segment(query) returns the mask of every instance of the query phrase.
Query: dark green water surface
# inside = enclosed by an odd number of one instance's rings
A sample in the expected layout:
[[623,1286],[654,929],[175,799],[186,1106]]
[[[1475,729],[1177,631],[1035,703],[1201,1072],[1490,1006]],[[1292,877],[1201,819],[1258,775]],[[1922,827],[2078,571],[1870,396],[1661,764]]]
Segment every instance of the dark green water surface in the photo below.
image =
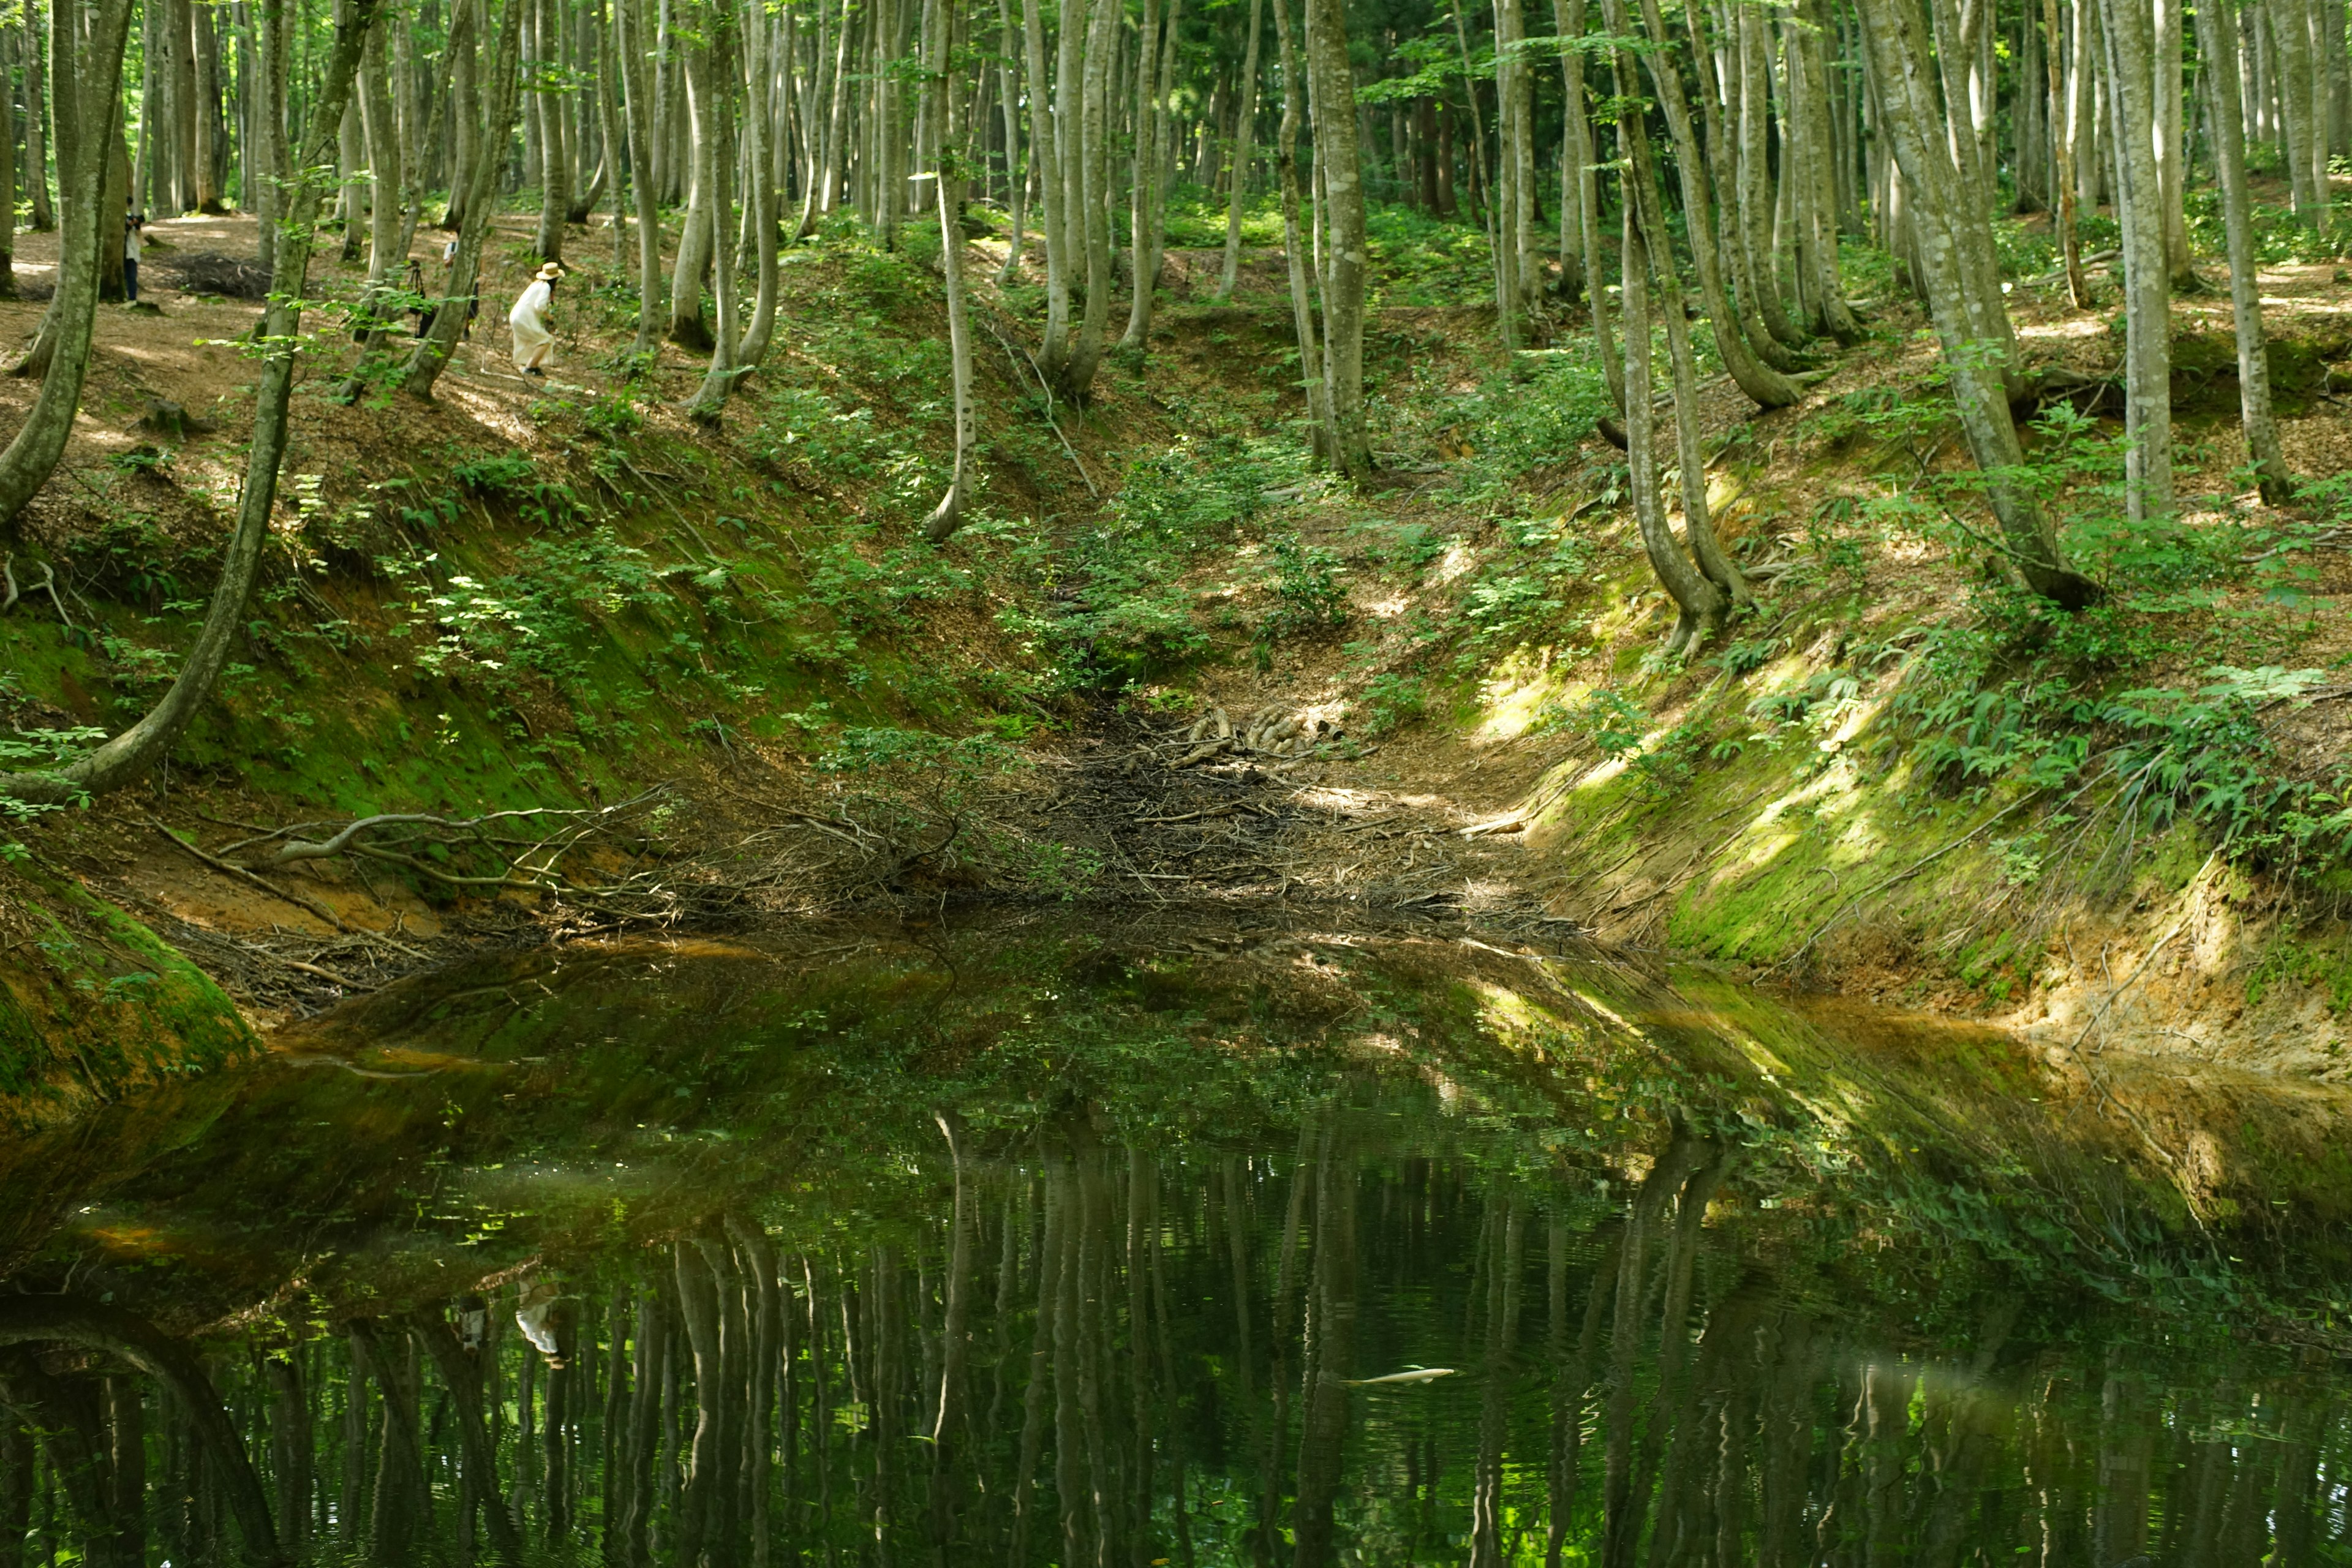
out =
[[1709,977],[1428,932],[1259,925],[1210,910],[1117,927],[1081,919],[504,955],[404,984],[297,1029],[268,1066],[188,1083],[0,1150],[0,1564],[243,1563],[1031,1565],[1594,1563],[1630,1568],[2008,1564],[2240,1568],[2350,1562],[2352,1115],[2338,1092],[2091,1060],[2095,1079],[1991,1034],[1780,1001]]

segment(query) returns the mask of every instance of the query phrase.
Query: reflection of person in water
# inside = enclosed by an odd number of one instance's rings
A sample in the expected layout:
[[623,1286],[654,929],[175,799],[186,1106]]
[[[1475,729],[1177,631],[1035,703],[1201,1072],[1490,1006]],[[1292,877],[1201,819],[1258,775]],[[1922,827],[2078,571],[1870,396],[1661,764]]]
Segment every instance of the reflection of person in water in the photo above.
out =
[[572,1299],[563,1294],[557,1281],[541,1277],[524,1286],[516,1321],[525,1337],[554,1368],[566,1365],[572,1315]]

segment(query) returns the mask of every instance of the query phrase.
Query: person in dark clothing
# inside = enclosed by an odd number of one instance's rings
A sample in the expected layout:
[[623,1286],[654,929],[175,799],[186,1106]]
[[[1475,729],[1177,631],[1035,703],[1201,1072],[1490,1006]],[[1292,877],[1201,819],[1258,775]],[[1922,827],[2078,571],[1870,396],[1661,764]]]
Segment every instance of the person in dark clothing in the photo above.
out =
[[142,247],[143,215],[127,208],[126,213],[124,244],[124,283],[126,303],[138,302],[138,273]]

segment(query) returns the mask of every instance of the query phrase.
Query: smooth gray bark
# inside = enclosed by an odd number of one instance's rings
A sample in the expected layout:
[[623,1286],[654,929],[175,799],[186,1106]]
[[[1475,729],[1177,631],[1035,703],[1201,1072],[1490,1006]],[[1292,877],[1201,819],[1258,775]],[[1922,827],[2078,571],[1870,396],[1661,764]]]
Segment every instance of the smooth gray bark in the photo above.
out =
[[1310,439],[1316,456],[1327,459],[1335,444],[1312,287],[1297,215],[1301,197],[1297,163],[1297,141],[1304,117],[1303,81],[1289,16],[1289,0],[1269,0],[1275,10],[1284,95],[1283,111],[1276,142],[1275,155],[1285,236],[1285,254]]
[[2154,142],[2157,132],[2155,40],[2145,0],[2102,0],[2111,89],[2126,289],[2126,504],[2135,524],[2169,517],[2173,510],[2170,385],[2170,266],[2166,251],[2162,184]]
[[1330,232],[1323,275],[1325,354],[1333,466],[1351,479],[1368,478],[1374,467],[1366,424],[1362,354],[1366,289],[1369,268],[1366,208],[1359,160],[1358,125],[1343,0],[1307,0],[1307,48],[1315,111],[1316,170],[1325,198]]
[[1266,0],[1252,0],[1234,140],[1224,247],[1216,300],[1221,303],[1230,300],[1236,285],[1241,246],[1241,216],[1252,160],[1259,89],[1262,24]]
[[1962,263],[1960,229],[1969,224],[1946,137],[1930,131],[1925,24],[1916,0],[1875,0],[1861,13],[1861,31],[1880,92],[1881,120],[1905,178],[1920,272],[1962,427],[2003,536],[2004,552],[2035,592],[2071,610],[2096,597],[2096,587],[2063,563],[2053,525],[2035,497],[2018,480],[2023,457],[2008,400],[2005,379],[2012,354],[2005,314],[1997,322],[1985,320]]
[[2208,68],[2201,73],[2209,90],[2214,161],[2222,195],[2241,390],[2242,421],[2252,463],[2263,498],[2275,504],[2291,499],[2295,482],[2284,457],[2271,400],[2265,331],[2261,308],[2258,266],[2252,237],[2252,205],[2245,169],[2239,37],[2234,9],[2228,0],[2208,0],[2197,9],[2200,48]]

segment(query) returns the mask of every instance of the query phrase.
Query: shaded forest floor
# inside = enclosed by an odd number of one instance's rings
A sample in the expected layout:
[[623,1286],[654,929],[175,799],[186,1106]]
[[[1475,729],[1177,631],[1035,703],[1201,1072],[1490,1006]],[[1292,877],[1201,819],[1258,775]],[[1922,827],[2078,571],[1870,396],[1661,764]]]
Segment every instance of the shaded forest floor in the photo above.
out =
[[[934,229],[886,252],[844,226],[785,255],[776,349],[709,431],[681,414],[703,365],[678,348],[628,361],[635,301],[604,224],[572,232],[550,381],[514,373],[501,316],[535,264],[519,214],[490,246],[482,318],[430,407],[374,390],[341,405],[356,264],[323,268],[268,573],[237,663],[205,718],[149,785],[16,827],[0,867],[0,1093],[58,1110],[234,1052],[264,1029],[471,945],[881,911],[919,924],[971,898],[1347,905],[1538,947],[1570,931],[1722,962],[1737,975],[2008,1023],[2079,1064],[2107,1048],[2338,1077],[2352,962],[2329,882],[2261,856],[2216,854],[2216,824],[2078,775],[2050,788],[2032,770],[2076,737],[2033,703],[2052,668],[1989,583],[1970,534],[1917,499],[1964,469],[1921,321],[1886,279],[1857,275],[1872,332],[1794,407],[1762,415],[1719,377],[1702,388],[1717,527],[1758,578],[1761,603],[1683,661],[1656,656],[1672,615],[1641,556],[1580,317],[1507,365],[1465,247],[1399,232],[1367,351],[1381,481],[1349,490],[1306,464],[1280,256],[1254,247],[1234,301],[1215,301],[1216,252],[1177,244],[1147,351],[1114,351],[1083,412],[1047,398],[1028,361],[1043,296],[1034,271],[978,291],[982,483],[971,526],[939,551],[917,529],[945,482],[950,426]],[[252,371],[237,344],[257,306],[178,286],[191,258],[251,258],[249,218],[158,222],[143,270],[152,311],[102,306],[89,385],[66,463],[6,543],[23,595],[0,620],[0,720],[21,732],[117,727],[152,700],[203,609],[237,489]],[[2189,537],[2245,571],[2128,560],[2095,525],[2111,429],[2095,417],[2034,438],[2116,595],[2101,648],[2065,673],[2087,700],[2159,687],[2193,699],[2210,667],[2318,672],[2257,710],[2255,748],[2273,776],[2329,779],[2341,758],[2347,569],[2327,495],[2280,514],[2245,493],[2226,292],[2179,301],[2177,397]],[[2352,279],[2331,262],[2284,259],[2263,273],[2290,459],[2307,476],[2352,468]],[[2016,226],[2016,317],[2028,356],[2102,375],[2120,359],[2118,289],[2082,312],[2035,267],[2032,225]],[[276,845],[375,814],[565,813],[522,820],[538,851],[469,830],[380,831],[377,852],[272,863]],[[0,333],[30,337],[41,305],[0,301]],[[574,829],[557,895],[525,886]],[[37,289],[48,236],[23,236],[17,277]],[[159,399],[194,416],[185,434],[151,426]],[[967,256],[985,278],[1004,247],[979,235]],[[420,229],[414,251],[433,277],[442,235]],[[0,405],[21,416],[34,388],[8,380]]]

